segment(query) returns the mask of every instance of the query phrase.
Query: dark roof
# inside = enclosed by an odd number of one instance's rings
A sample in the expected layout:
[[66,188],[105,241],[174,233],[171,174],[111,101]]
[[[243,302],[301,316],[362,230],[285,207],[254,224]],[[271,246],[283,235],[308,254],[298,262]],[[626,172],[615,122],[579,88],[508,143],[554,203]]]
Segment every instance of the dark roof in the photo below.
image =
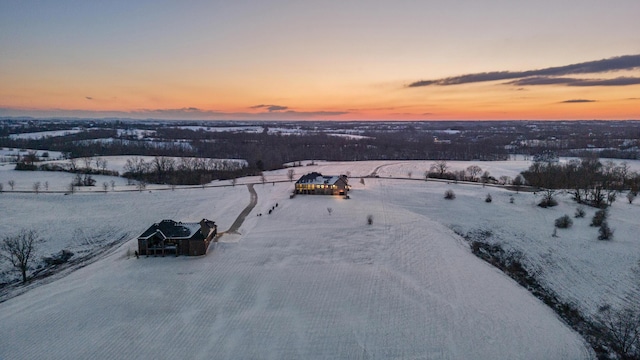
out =
[[204,235],[199,231],[201,226],[197,223],[184,223],[171,220],[163,220],[159,223],[155,223],[139,236],[138,238],[147,239],[156,234],[158,234],[165,238],[184,239],[190,238],[191,239],[204,239]]
[[323,184],[332,185],[336,183],[340,179],[344,177],[346,179],[346,175],[334,176],[324,176],[317,172],[312,172],[302,176],[296,183],[299,184]]

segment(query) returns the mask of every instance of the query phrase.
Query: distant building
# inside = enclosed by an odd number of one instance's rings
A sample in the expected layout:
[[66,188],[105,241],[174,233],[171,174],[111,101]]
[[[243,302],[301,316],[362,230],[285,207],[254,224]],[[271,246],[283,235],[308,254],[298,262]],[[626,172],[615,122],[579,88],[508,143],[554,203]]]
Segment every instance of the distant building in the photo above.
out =
[[217,227],[213,221],[204,219],[197,223],[188,223],[178,222],[171,220],[164,220],[154,224],[150,227],[138,237],[138,251],[140,255],[159,255],[163,256],[167,254],[196,256],[201,255],[205,255],[210,243],[217,234]]
[[301,177],[295,184],[295,194],[309,194],[332,195],[346,195],[349,189],[348,180],[347,175],[333,176],[324,176],[317,172],[312,172]]

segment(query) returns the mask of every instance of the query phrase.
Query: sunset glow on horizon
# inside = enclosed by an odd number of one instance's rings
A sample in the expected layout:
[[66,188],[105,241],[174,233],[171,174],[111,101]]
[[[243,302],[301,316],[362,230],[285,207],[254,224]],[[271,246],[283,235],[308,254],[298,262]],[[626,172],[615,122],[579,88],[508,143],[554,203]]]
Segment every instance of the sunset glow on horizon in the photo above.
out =
[[191,2],[115,1],[100,3],[64,0],[0,3],[0,116],[119,118],[209,120],[578,120],[583,119],[640,120],[640,21],[640,2],[634,0],[594,1],[543,1],[524,3],[503,0],[481,1],[309,1],[195,1]]

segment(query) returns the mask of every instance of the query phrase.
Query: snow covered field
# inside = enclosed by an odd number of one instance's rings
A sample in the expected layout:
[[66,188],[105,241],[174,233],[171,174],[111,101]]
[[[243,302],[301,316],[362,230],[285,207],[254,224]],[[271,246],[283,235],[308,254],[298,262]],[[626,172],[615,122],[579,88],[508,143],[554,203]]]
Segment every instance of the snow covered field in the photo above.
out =
[[[70,195],[10,193],[5,180],[19,172],[0,170],[6,193],[0,194],[1,230],[3,234],[24,227],[36,227],[47,241],[42,248],[47,254],[68,247],[89,251],[93,241],[102,242],[123,237],[130,239],[102,259],[53,282],[35,288],[0,305],[0,358],[136,358],[297,359],[301,358],[408,359],[587,359],[593,356],[581,337],[561,322],[554,313],[508,277],[472,255],[466,243],[451,229],[464,233],[479,229],[492,230],[491,241],[521,252],[538,269],[542,282],[589,313],[604,302],[615,304],[627,301],[625,290],[633,285],[632,267],[637,265],[640,249],[638,216],[640,207],[618,200],[611,210],[610,223],[616,232],[612,242],[597,241],[597,230],[588,226],[592,209],[570,229],[558,231],[559,238],[551,237],[554,219],[566,213],[572,215],[576,206],[562,196],[558,208],[538,209],[533,194],[518,194],[497,188],[419,180],[432,162],[375,161],[351,163],[327,163],[293,168],[298,176],[314,170],[328,174],[351,173],[351,177],[377,174],[381,178],[366,178],[364,186],[353,178],[351,198],[299,195],[289,200],[293,184],[285,181],[287,169],[266,173],[267,183],[255,185],[259,201],[240,229],[240,234],[225,234],[205,257],[132,258],[126,255],[136,247],[135,237],[152,223],[167,218],[191,222],[209,217],[225,231],[250,200],[246,186],[183,189],[174,191],[86,193]],[[514,176],[530,164],[526,160],[489,163],[449,162],[454,169],[476,164],[496,176]],[[453,201],[444,200],[442,193],[451,188],[458,197]],[[492,193],[493,203],[483,202],[488,191]],[[406,177],[410,170],[413,179],[391,179],[386,177]],[[365,223],[368,214],[373,215],[373,225]],[[237,184],[260,180],[247,178]]]
[[75,134],[86,131],[90,131],[92,129],[73,128],[75,129],[61,130],[49,131],[35,132],[29,133],[13,134],[9,135],[9,138],[14,139],[39,139],[49,137],[56,137],[68,135]]

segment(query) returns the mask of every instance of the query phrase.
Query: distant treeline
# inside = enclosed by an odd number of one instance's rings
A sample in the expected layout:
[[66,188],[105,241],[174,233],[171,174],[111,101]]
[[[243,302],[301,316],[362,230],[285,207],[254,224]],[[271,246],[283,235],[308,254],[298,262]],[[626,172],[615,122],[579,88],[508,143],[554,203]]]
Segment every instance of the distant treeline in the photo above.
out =
[[390,160],[422,160],[437,159],[460,160],[504,160],[509,156],[503,145],[490,139],[461,142],[436,142],[431,134],[405,131],[371,134],[371,137],[354,139],[318,133],[295,135],[286,135],[263,133],[243,133],[196,131],[188,129],[161,127],[156,129],[153,139],[134,139],[130,137],[118,137],[116,129],[105,129],[40,139],[20,139],[0,138],[0,146],[31,149],[43,149],[62,152],[68,157],[105,156],[114,155],[136,155],[180,157],[229,158],[248,160],[248,170],[261,171],[281,168],[284,163],[309,159],[335,161]]

